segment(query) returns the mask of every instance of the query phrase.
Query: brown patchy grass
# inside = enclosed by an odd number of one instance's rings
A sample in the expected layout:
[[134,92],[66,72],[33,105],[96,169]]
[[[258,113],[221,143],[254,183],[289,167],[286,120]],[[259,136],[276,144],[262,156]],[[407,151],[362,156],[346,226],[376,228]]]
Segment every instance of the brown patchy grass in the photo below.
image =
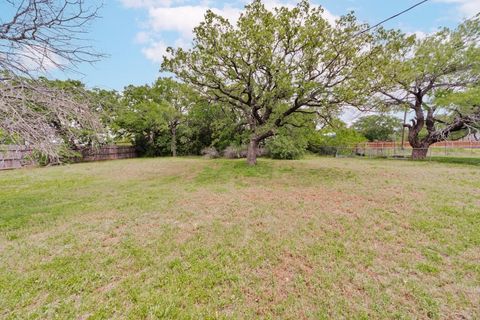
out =
[[476,319],[480,317],[480,171],[477,167],[434,163],[379,160],[313,158],[301,161],[281,161],[261,160],[257,168],[249,168],[240,161],[189,159],[139,159],[0,173],[0,318],[72,318],[93,319],[116,318],[272,318],[293,319],[356,318]]

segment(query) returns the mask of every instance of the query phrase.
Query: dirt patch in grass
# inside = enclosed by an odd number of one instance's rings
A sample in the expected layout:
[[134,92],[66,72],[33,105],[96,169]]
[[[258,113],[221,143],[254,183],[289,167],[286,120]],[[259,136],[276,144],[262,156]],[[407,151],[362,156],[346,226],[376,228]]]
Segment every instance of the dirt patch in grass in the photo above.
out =
[[[308,281],[312,277],[314,270],[313,264],[309,262],[307,257],[294,254],[290,252],[284,252],[279,256],[277,260],[263,265],[252,272],[253,276],[253,281],[262,285],[244,288],[245,302],[256,310],[257,315],[265,316],[274,312],[275,307],[284,302],[291,293],[295,291],[296,282],[300,279],[305,279],[305,286],[308,288],[313,285]],[[251,287],[256,287],[255,291]]]
[[[0,239],[0,288],[2,316],[24,318],[33,314],[50,314],[60,318],[78,318],[85,315],[95,318],[255,318],[310,319],[333,318],[462,318],[473,319],[479,315],[480,271],[479,243],[480,223],[476,172],[474,167],[434,163],[322,158],[299,161],[273,161],[261,159],[259,167],[252,168],[239,161],[191,159],[142,159],[77,165],[24,172],[15,177],[10,173],[1,177],[10,185],[0,191],[11,213],[32,214],[31,220],[3,230]],[[51,206],[59,197],[68,207]],[[68,178],[64,188],[56,186],[63,176]],[[17,191],[31,201],[19,203]],[[86,176],[85,180],[78,183],[71,180],[77,176]],[[42,186],[41,194],[30,186]]]

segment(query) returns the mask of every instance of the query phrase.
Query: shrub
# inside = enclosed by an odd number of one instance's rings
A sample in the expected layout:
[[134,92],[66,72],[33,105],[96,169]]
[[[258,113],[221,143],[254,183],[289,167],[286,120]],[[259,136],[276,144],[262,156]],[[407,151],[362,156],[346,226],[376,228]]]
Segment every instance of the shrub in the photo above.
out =
[[[257,149],[257,156],[260,157],[265,156],[269,156],[270,154],[269,149],[267,148],[263,148],[261,147]],[[245,158],[246,156],[247,151],[245,149]]]
[[[235,159],[246,158],[248,153],[247,146],[240,146],[230,145],[230,146],[226,148],[223,152],[223,156],[228,159]],[[258,148],[257,151],[257,156],[259,157],[263,156],[267,156],[269,153],[267,149],[265,148]]]
[[59,148],[58,155],[60,156],[57,158],[53,158],[46,154],[36,150],[34,150],[29,154],[24,157],[24,162],[28,164],[34,164],[40,166],[44,166],[74,163],[82,160],[82,154],[80,150],[74,147],[70,148],[64,145]]
[[201,153],[204,157],[212,159],[217,158],[221,157],[220,156],[219,152],[213,147],[209,147],[202,149]]
[[223,156],[228,159],[237,159],[242,158],[246,156],[246,152],[245,147],[230,145],[223,151]]
[[342,122],[333,127],[328,127],[315,132],[309,137],[308,146],[308,151],[321,155],[329,155],[333,156],[344,153],[351,154],[354,150],[356,145],[367,140],[363,135],[351,128],[347,128]]
[[335,146],[329,146],[323,145],[317,146],[313,145],[309,145],[309,150],[310,150],[315,153],[321,155],[335,156],[337,154],[338,150],[339,149]]
[[302,139],[298,139],[296,140],[290,137],[286,136],[277,136],[270,140],[267,145],[268,152],[273,159],[284,159],[289,160],[300,159],[304,155],[306,148],[306,142]]

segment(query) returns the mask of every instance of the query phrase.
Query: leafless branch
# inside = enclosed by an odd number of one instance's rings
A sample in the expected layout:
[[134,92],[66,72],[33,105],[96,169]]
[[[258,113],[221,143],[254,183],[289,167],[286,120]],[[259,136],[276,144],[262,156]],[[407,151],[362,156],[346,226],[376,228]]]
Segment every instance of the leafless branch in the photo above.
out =
[[0,130],[9,135],[13,140],[25,143],[56,161],[60,158],[60,151],[65,144],[74,145],[82,142],[97,140],[102,130],[99,117],[92,112],[91,102],[83,89],[62,90],[39,76],[52,70],[73,71],[81,63],[92,63],[100,59],[102,55],[94,51],[85,38],[90,22],[98,17],[99,6],[88,5],[87,0],[0,0],[4,2],[0,22]]
[[49,157],[51,161],[57,162],[60,158],[60,151],[65,144],[72,146],[78,146],[82,144],[91,144],[99,141],[99,135],[103,130],[98,117],[90,107],[93,103],[85,92],[80,89],[71,89],[68,94],[63,90],[53,87],[45,81],[18,81],[13,80],[3,81],[0,85],[0,128],[18,143],[23,143]]
[[83,36],[87,33],[90,22],[97,18],[99,7],[89,6],[85,0],[10,0],[6,5],[13,11],[12,17],[0,20],[0,70],[12,74],[20,76],[33,77],[39,72],[45,72],[53,69],[68,70],[74,70],[77,65],[84,62],[91,63],[98,61],[102,55],[94,51]]

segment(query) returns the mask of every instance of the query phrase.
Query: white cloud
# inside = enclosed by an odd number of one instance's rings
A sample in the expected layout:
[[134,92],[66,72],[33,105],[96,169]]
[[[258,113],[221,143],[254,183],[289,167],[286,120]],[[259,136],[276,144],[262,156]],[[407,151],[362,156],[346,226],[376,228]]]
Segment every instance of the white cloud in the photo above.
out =
[[232,22],[237,20],[241,10],[232,7],[216,8],[211,8],[203,6],[179,6],[177,7],[155,7],[149,9],[149,18],[150,22],[149,24],[155,32],[170,31],[176,31],[186,38],[191,37],[194,26],[195,27],[202,21],[207,10],[210,9],[214,12],[227,18]]
[[52,49],[48,47],[34,46],[30,46],[28,47],[24,47],[16,54],[19,60],[24,68],[29,71],[50,72],[60,68],[66,65],[65,60],[61,57],[54,53]]
[[161,41],[159,41],[154,43],[150,46],[142,49],[142,53],[144,54],[146,58],[156,63],[161,63],[163,60],[163,56],[167,55],[166,54],[167,45]]
[[223,8],[210,8],[207,6],[197,5],[195,6],[162,7],[161,6],[148,8],[148,17],[147,27],[149,31],[142,31],[137,34],[136,39],[138,43],[148,44],[148,47],[142,49],[143,54],[150,60],[155,63],[161,63],[166,52],[167,45],[162,35],[163,32],[174,32],[178,33],[178,38],[168,44],[174,47],[189,47],[193,36],[193,29],[202,21],[207,10],[210,9],[214,12],[227,18],[232,22],[236,21],[240,14],[241,10],[227,6]]
[[454,4],[458,6],[458,9],[461,14],[466,17],[471,17],[480,12],[480,0],[436,0],[436,2],[449,3]]
[[350,126],[356,121],[367,114],[373,114],[369,112],[366,113],[357,109],[353,107],[347,107],[342,114],[341,113],[340,119],[344,122],[349,126]]
[[[119,0],[126,8],[142,9],[147,11],[147,18],[141,27],[143,29],[135,36],[135,42],[144,46],[142,51],[147,58],[156,63],[161,62],[164,49],[169,45],[176,46],[188,47],[191,42],[193,29],[202,21],[207,10],[210,9],[216,13],[225,17],[233,23],[237,20],[245,4],[250,2],[250,0],[243,0],[236,2],[224,3],[220,5],[215,0]],[[480,0],[435,0],[433,1],[453,4],[457,5],[459,12],[464,16],[468,17],[480,12]],[[283,6],[291,8],[295,6],[298,1],[294,0],[264,0],[263,2],[268,9]],[[324,8],[324,16],[330,23],[334,23],[338,17]],[[427,35],[423,31],[414,32],[419,38],[423,38]],[[172,40],[172,33],[177,34],[177,38]],[[164,33],[166,32],[170,33],[167,40]]]
[[416,31],[414,32],[407,32],[407,34],[408,36],[413,35],[415,35],[417,39],[425,39],[428,35],[429,37],[429,34],[425,32],[421,31]]
[[[289,0],[285,1],[279,0],[264,0],[262,1],[267,9],[271,10],[277,7],[286,7],[291,9],[294,8],[299,1],[295,1]],[[323,16],[326,20],[333,24],[335,23],[335,22],[339,17],[333,14],[324,7],[322,6],[323,10],[324,8]],[[314,5],[318,5],[316,4],[311,4]]]
[[[142,52],[147,58],[155,63],[161,63],[162,57],[165,53],[166,48],[170,45],[176,47],[189,47],[193,36],[193,30],[204,18],[205,13],[209,9],[218,14],[228,19],[231,23],[235,23],[243,9],[243,6],[250,1],[245,0],[240,2],[225,3],[222,5],[216,5],[210,0],[119,0],[126,8],[141,9],[146,10],[147,14],[147,20],[140,26],[141,31],[136,34],[135,42],[144,46]],[[296,0],[264,0],[265,6],[269,9],[282,6],[293,8],[297,2]],[[338,17],[326,10],[325,9],[324,16],[329,22],[333,23]],[[172,33],[176,34],[178,38],[171,40]],[[167,38],[164,33],[169,33]]]
[[324,8],[323,16],[326,20],[332,24],[335,24],[336,21],[339,17],[333,14],[329,11]]
[[145,44],[149,42],[150,40],[150,36],[148,32],[142,31],[140,32],[138,32],[135,37],[135,42],[141,44]]
[[146,8],[160,6],[168,6],[172,5],[172,0],[121,0],[122,4],[126,7],[129,8]]

